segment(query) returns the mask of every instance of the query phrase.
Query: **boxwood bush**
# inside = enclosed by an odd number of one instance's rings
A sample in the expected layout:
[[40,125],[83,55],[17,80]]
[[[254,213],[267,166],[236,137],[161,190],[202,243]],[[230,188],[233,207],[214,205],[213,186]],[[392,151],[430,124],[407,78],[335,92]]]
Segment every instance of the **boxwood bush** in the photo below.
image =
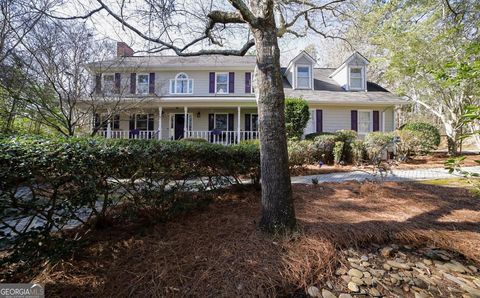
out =
[[39,259],[43,254],[66,246],[56,243],[64,238],[58,237],[67,226],[99,225],[119,209],[132,212],[148,210],[161,220],[170,216],[183,203],[182,198],[205,197],[214,190],[226,185],[241,183],[240,177],[250,176],[258,182],[260,158],[258,147],[253,144],[226,146],[202,142],[138,140],[110,140],[90,138],[54,138],[21,136],[0,138],[0,249],[10,250],[9,257],[1,260],[0,264],[20,261],[27,264]]

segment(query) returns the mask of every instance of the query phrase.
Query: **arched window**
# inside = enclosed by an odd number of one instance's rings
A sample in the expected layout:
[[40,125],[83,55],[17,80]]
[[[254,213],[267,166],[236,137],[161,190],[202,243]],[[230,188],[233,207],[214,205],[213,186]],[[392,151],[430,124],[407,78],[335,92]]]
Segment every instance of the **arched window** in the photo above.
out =
[[192,94],[193,92],[193,80],[188,78],[188,75],[184,73],[180,73],[175,76],[175,79],[170,80],[170,93],[173,94]]

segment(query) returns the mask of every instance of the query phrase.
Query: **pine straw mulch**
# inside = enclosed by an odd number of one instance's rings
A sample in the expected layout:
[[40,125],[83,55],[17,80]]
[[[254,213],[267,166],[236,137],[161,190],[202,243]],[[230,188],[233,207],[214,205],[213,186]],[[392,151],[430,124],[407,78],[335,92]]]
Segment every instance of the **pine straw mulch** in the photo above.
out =
[[[445,153],[432,153],[431,155],[421,156],[416,156],[405,162],[399,163],[391,166],[392,169],[403,170],[411,170],[421,168],[444,168],[447,160],[452,158]],[[344,166],[336,165],[323,165],[321,168],[317,165],[305,165],[301,167],[296,167],[290,171],[292,176],[301,176],[322,174],[344,172],[349,172],[358,170],[373,171],[373,167],[371,165],[361,166],[357,166],[349,164]],[[480,160],[480,155],[476,154],[465,155],[464,166],[477,166],[480,165],[474,161]]]
[[48,296],[120,297],[183,296],[211,297],[216,296],[302,296],[309,285],[323,285],[338,264],[340,248],[351,246],[367,246],[373,242],[380,244],[394,241],[416,246],[434,245],[461,253],[476,263],[480,263],[480,200],[463,189],[408,183],[389,182],[384,184],[348,182],[343,184],[294,185],[295,203],[300,232],[296,235],[281,239],[268,237],[256,229],[260,211],[259,192],[252,189],[241,189],[220,197],[209,206],[178,217],[166,223],[148,226],[133,223],[129,225],[116,226],[92,233],[88,247],[72,259],[47,268],[34,279],[39,282],[46,283]]

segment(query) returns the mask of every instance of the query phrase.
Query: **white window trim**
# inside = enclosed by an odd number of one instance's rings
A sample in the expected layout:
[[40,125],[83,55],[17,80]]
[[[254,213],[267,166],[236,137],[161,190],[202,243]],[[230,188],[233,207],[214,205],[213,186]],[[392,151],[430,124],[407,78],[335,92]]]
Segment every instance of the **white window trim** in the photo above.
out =
[[[189,76],[185,73],[177,73],[174,79],[170,79],[169,90],[169,94],[193,94],[194,92],[194,80],[189,78]],[[180,79],[182,80],[186,80],[187,82],[187,92],[185,93],[180,93],[176,92],[177,88],[176,89],[177,85],[178,76],[182,75],[182,74],[186,76],[186,79]],[[192,88],[191,92],[189,91],[188,90],[188,85],[191,80]],[[171,89],[172,83],[172,82],[174,82],[173,93]]]
[[258,113],[253,113],[251,114],[250,115],[250,131],[258,131],[259,125],[258,126],[259,122],[257,125],[257,130],[254,130],[252,129],[253,125],[253,115],[256,115],[257,117],[257,121],[259,120],[258,117]]
[[[185,115],[185,113],[177,112],[179,113],[169,113],[169,137],[172,138],[174,137],[175,125],[175,120],[174,122],[175,115]],[[194,113],[191,112],[187,113],[187,130],[192,131],[194,131],[193,126],[193,114]]]
[[[229,89],[229,77],[230,77],[228,72],[215,72],[215,93],[218,94],[229,94],[230,90]],[[226,74],[227,76],[227,80],[226,84],[227,84],[226,88],[226,92],[218,92],[217,89],[217,75],[219,75],[220,74]]]
[[[106,94],[114,94],[115,84],[115,74],[113,73],[102,73],[102,86],[101,91]],[[105,76],[111,76],[113,77],[112,84],[113,82],[112,89],[107,91],[106,92],[105,85],[106,87],[105,81]]]
[[[357,133],[360,135],[365,135],[371,132],[373,132],[373,110],[368,110],[362,109],[364,110],[357,110]],[[369,112],[370,116],[370,131],[366,132],[361,132],[359,131],[360,127],[360,115],[359,117],[360,112]]]
[[224,131],[230,131],[228,130],[229,126],[229,113],[214,113],[214,130],[218,129],[216,127],[216,119],[217,115],[226,115],[227,117],[226,116],[227,120],[227,129]]
[[[136,75],[136,94],[142,95],[146,95],[149,94],[149,89],[148,91],[150,84],[150,74],[148,73],[140,73]],[[139,89],[139,77],[143,75],[147,75],[148,80],[147,85],[147,92],[145,93],[140,93],[138,87]]]
[[[137,113],[139,114],[134,114],[134,129],[137,129],[137,116],[140,115],[147,115],[147,129],[141,131],[155,131],[155,115],[152,113]],[[148,124],[150,117],[149,119],[149,115],[152,115],[152,118],[154,122],[154,129],[152,130],[148,130]]]
[[[303,64],[298,64],[296,65],[295,66],[294,77],[295,89],[301,89],[305,90],[312,89],[313,83],[312,67],[311,65]],[[307,67],[309,70],[309,86],[307,87],[298,87],[298,68],[301,67]]]
[[[348,70],[348,86],[349,90],[357,91],[361,91],[366,90],[366,84],[365,67],[363,66],[349,66],[347,70]],[[360,69],[361,71],[361,83],[362,87],[358,88],[356,88],[352,87],[351,82],[351,69]]]

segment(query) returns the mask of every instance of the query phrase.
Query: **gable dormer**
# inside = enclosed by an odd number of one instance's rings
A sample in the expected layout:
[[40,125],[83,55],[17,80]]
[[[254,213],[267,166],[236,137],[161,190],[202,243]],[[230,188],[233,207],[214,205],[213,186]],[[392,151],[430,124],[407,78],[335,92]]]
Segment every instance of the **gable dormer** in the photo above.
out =
[[369,62],[366,58],[359,53],[355,51],[347,60],[329,76],[336,81],[344,90],[349,91],[367,91],[367,69]]
[[314,66],[316,62],[309,54],[302,50],[295,58],[290,61],[284,74],[289,82],[293,89],[297,89],[312,90],[314,85],[313,70]]

